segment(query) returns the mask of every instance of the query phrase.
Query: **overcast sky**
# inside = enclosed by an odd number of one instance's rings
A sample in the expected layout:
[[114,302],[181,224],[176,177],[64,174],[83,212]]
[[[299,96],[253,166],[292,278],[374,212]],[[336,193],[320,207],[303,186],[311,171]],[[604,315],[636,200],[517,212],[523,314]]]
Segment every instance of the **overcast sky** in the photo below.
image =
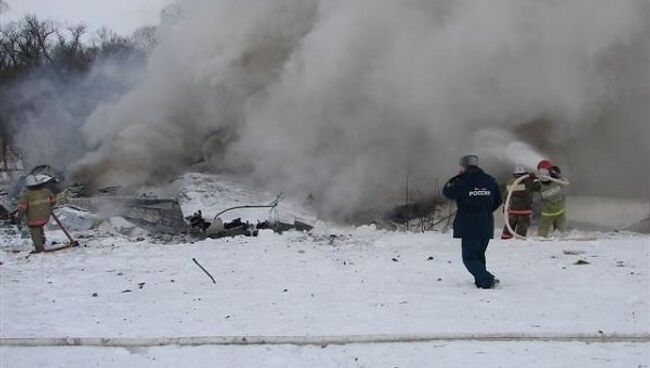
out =
[[121,34],[130,34],[133,30],[142,25],[158,24],[161,9],[175,0],[4,0],[9,6],[9,11],[0,16],[1,21],[13,20],[31,13],[42,17],[46,17],[75,24],[81,22],[86,23],[92,31],[105,26]]

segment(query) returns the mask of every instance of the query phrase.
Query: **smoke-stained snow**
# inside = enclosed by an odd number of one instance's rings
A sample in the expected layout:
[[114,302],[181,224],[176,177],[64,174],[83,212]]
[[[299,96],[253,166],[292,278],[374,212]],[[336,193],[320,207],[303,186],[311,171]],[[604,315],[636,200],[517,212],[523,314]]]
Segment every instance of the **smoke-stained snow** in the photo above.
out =
[[574,0],[570,1],[504,0],[491,1],[287,0],[247,1],[237,0],[180,0],[175,19],[161,24],[159,46],[153,51],[142,81],[116,101],[102,101],[81,127],[88,151],[73,164],[75,178],[98,185],[150,183],[173,176],[198,163],[209,169],[235,171],[268,190],[313,194],[323,214],[343,215],[370,204],[403,196],[404,178],[412,174],[412,182],[431,182],[454,173],[458,155],[471,151],[481,155],[486,168],[500,174],[515,164],[535,165],[539,157],[554,159],[582,193],[648,196],[649,115],[648,106],[648,4],[641,0]]

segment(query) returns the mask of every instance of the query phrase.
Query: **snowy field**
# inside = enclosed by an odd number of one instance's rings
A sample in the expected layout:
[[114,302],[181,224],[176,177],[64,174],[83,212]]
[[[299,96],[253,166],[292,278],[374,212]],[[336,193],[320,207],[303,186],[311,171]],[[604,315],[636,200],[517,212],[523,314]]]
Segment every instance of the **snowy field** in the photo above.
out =
[[[372,227],[349,228],[333,227],[319,221],[299,200],[285,198],[275,210],[261,209],[233,211],[222,217],[227,220],[239,217],[253,222],[271,217],[291,223],[295,219],[317,225],[311,233],[288,232],[281,235],[263,230],[257,238],[240,237],[180,244],[157,244],[156,236],[130,238],[114,233],[86,232],[93,237],[81,240],[86,247],[30,256],[31,242],[9,231],[0,231],[0,331],[5,339],[0,347],[0,367],[197,367],[464,367],[478,364],[487,367],[649,367],[650,357],[650,236],[631,233],[572,232],[567,240],[493,241],[488,251],[488,268],[501,279],[502,287],[496,290],[477,290],[461,262],[459,241],[446,234],[431,232],[424,234],[379,231]],[[179,199],[185,215],[201,209],[209,220],[219,210],[238,205],[271,203],[278,194],[257,192],[225,177],[190,173],[173,182],[164,192]],[[48,230],[48,241],[65,242],[64,233]],[[193,257],[215,277],[216,284],[193,262]]]
[[[192,244],[164,245],[128,241],[113,237],[87,241],[87,247],[27,257],[27,252],[2,251],[1,280],[2,335],[9,338],[76,337],[124,338],[133,342],[169,337],[232,336],[376,336],[478,336],[485,340],[446,341],[442,340],[390,344],[310,345],[111,347],[2,347],[1,367],[85,367],[89,366],[127,367],[228,366],[263,367],[399,367],[462,366],[470,362],[483,362],[485,366],[648,367],[650,323],[649,237],[627,233],[573,233],[572,237],[594,237],[592,241],[493,241],[488,251],[488,268],[502,280],[502,289],[478,291],[462,265],[458,241],[439,233],[415,234],[391,233],[364,227],[347,231],[322,228],[314,234],[262,232],[258,238],[207,240]],[[622,340],[597,342],[565,341],[566,337],[577,336],[622,336]],[[216,285],[191,260],[195,258],[216,278]],[[15,246],[24,240],[3,238],[2,244]],[[517,340],[521,337],[546,337],[549,341]],[[489,338],[497,335],[513,337],[502,341]],[[50,238],[63,240],[63,235],[56,232]]]

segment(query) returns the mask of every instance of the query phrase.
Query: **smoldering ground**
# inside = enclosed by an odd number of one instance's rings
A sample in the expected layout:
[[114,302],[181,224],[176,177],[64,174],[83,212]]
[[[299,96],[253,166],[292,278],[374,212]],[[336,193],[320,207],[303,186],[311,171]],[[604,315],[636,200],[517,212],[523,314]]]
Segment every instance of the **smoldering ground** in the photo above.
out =
[[458,155],[474,151],[482,156],[485,168],[503,174],[515,163],[533,166],[540,157],[554,159],[572,180],[573,190],[581,193],[647,197],[649,144],[648,3],[642,0],[498,0],[494,1],[368,0],[187,0],[179,2],[175,19],[160,26],[158,47],[152,52],[141,81],[117,100],[102,101],[81,127],[87,152],[72,163],[74,178],[96,185],[128,184],[137,185],[168,178],[199,163],[206,169],[231,171],[269,190],[313,194],[324,214],[343,215],[362,207],[402,197],[405,177],[410,174],[412,182],[431,183],[454,174]]

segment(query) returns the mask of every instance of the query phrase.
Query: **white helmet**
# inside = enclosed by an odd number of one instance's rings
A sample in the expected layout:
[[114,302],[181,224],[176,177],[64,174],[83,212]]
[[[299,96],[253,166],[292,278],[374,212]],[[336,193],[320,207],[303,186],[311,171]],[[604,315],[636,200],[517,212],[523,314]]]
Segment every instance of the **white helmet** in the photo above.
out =
[[514,167],[513,174],[516,175],[522,175],[527,173],[528,171],[525,166],[520,165],[518,165]]
[[29,188],[35,187],[49,182],[54,179],[51,176],[42,174],[38,174],[34,175],[28,175],[25,180],[25,185]]

